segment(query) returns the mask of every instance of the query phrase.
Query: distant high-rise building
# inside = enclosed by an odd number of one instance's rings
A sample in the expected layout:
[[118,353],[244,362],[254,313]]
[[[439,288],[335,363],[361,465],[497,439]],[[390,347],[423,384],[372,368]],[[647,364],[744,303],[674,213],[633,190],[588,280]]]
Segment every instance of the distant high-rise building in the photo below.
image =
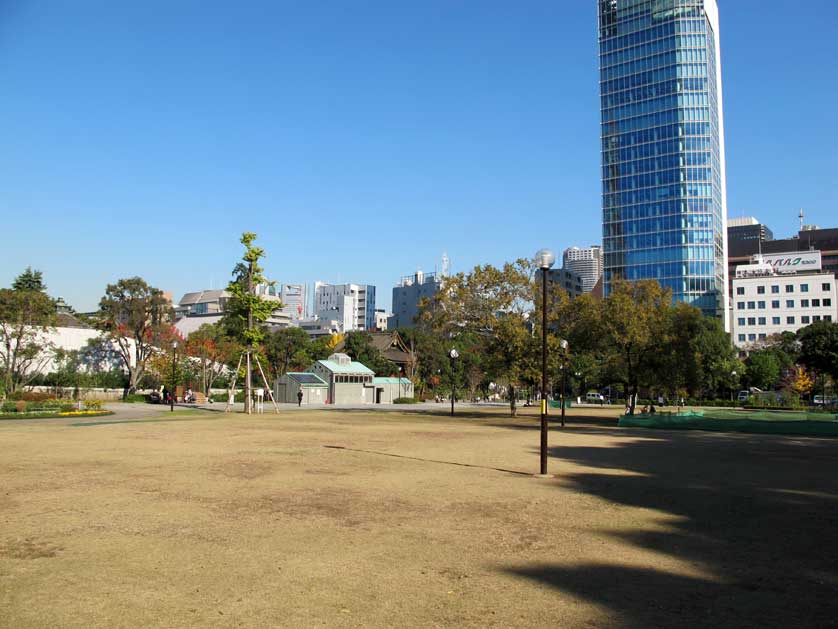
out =
[[315,282],[315,315],[317,319],[343,321],[344,332],[353,331],[372,331],[376,328],[375,307],[375,285],[347,284],[333,285],[321,282]]
[[582,281],[583,291],[587,293],[591,292],[602,274],[602,247],[594,245],[586,248],[572,247],[565,250],[563,254],[563,268],[581,277]]
[[[576,273],[564,268],[560,269],[550,269],[548,272],[548,280],[553,288],[560,288],[565,290],[569,297],[573,298],[581,295],[585,292],[582,277]],[[540,270],[535,273],[540,282]]]
[[279,284],[279,296],[283,304],[283,311],[289,314],[292,321],[297,321],[307,318],[307,297],[308,293],[306,284]]
[[727,226],[729,249],[734,242],[753,240],[754,241],[769,241],[773,240],[773,233],[767,225],[761,224],[755,217],[741,217],[728,219]]
[[598,0],[600,68],[604,290],[606,297],[614,280],[654,279],[672,291],[674,300],[694,304],[707,314],[729,320],[724,314],[728,305],[725,159],[718,7],[715,0]]
[[[440,290],[444,276],[433,273],[425,274],[418,270],[414,275],[402,277],[399,283],[392,290],[392,309],[393,313],[390,317],[388,323],[388,329],[393,330],[401,328],[411,328],[415,326],[415,319],[419,312],[419,308],[423,299],[430,299]],[[447,258],[444,258],[443,269],[447,273]]]

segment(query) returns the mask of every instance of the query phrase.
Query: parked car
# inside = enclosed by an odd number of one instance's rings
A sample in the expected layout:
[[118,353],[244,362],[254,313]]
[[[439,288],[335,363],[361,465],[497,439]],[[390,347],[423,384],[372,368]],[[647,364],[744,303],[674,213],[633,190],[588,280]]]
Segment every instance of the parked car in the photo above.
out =
[[742,390],[738,392],[737,399],[740,402],[746,402],[751,397],[760,397],[763,392],[760,388],[752,387],[746,390]]
[[607,403],[610,404],[610,400],[607,400],[605,396],[599,392],[593,391],[589,391],[586,395],[585,399],[587,403],[594,404],[598,404],[602,405]]
[[813,405],[827,405],[829,406],[838,405],[838,397],[834,396],[826,396],[818,394],[814,396],[813,401]]

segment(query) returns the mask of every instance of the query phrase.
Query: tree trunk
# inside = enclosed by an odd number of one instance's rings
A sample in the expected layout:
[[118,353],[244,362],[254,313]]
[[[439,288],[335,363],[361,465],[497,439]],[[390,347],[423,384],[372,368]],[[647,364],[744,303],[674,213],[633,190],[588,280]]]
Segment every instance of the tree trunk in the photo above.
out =
[[630,390],[629,412],[630,416],[635,414],[636,401],[638,390],[638,385],[635,383],[631,385]]
[[516,391],[514,386],[510,385],[509,389],[510,409],[511,417],[517,417],[516,395]]

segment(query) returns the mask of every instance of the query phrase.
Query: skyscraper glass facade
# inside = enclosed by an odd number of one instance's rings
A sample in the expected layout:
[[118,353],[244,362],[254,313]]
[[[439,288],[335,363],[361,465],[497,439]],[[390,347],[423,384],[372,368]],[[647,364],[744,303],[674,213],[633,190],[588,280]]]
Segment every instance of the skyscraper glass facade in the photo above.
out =
[[718,36],[718,13],[715,0],[598,0],[600,63],[603,234],[603,277],[606,296],[615,280],[655,279],[672,291],[674,300],[691,303],[710,315],[727,319],[726,213],[723,128]]

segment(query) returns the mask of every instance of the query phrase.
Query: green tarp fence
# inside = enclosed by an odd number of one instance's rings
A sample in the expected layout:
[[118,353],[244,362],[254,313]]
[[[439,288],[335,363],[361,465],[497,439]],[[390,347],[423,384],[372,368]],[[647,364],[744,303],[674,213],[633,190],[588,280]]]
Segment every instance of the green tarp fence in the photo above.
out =
[[838,415],[820,413],[764,411],[740,411],[715,410],[711,411],[684,411],[677,413],[636,414],[632,416],[621,416],[618,426],[676,430],[694,430],[767,434],[830,436],[838,436]]

